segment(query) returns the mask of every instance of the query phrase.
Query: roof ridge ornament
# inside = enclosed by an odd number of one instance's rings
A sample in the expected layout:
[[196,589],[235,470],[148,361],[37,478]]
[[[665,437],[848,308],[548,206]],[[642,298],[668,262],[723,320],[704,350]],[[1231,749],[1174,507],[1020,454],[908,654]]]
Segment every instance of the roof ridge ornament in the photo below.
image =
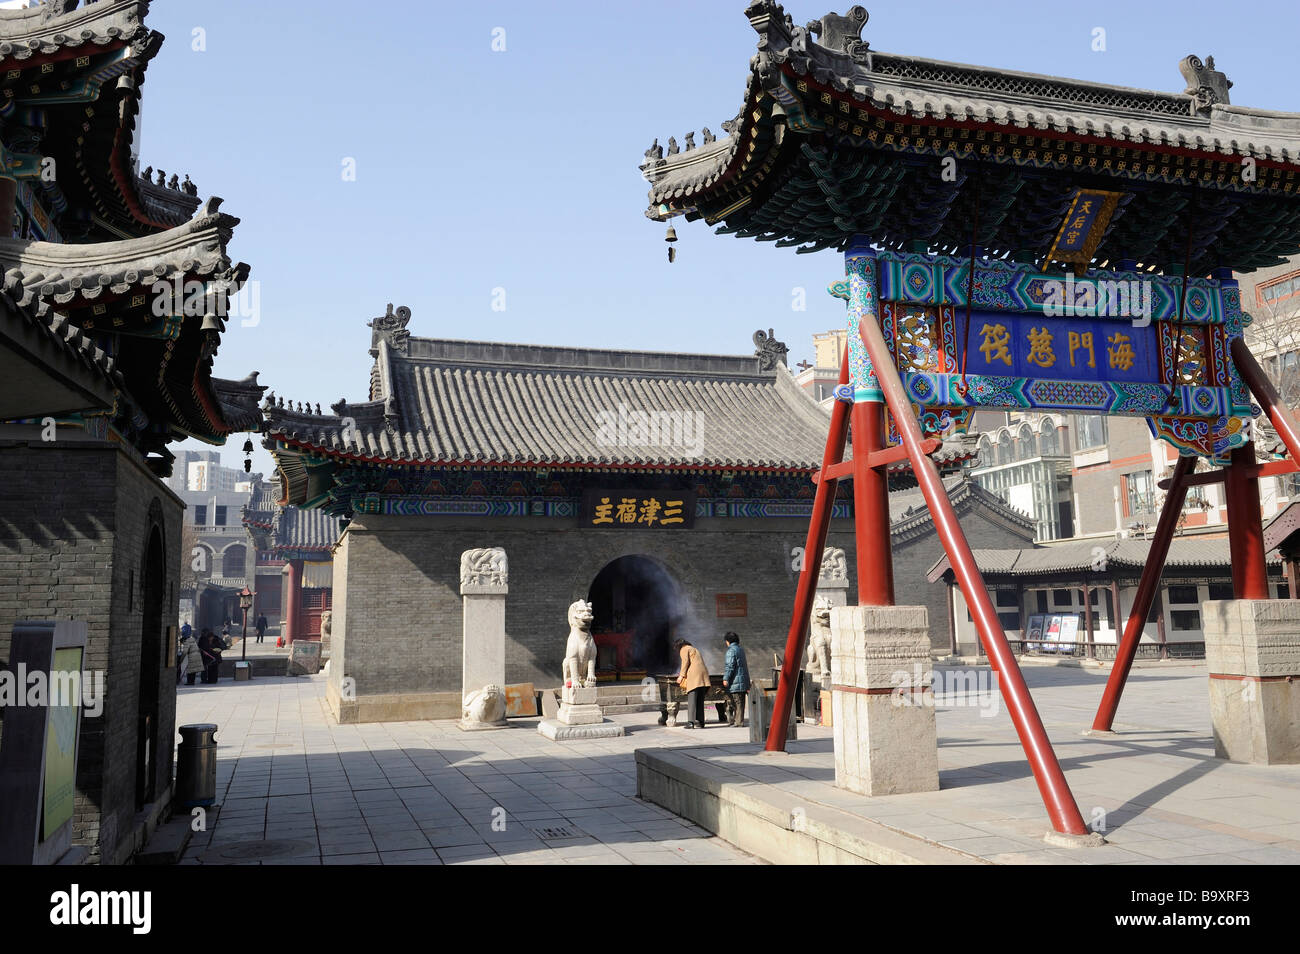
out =
[[861,39],[861,33],[869,18],[867,10],[862,5],[853,5],[844,16],[831,12],[816,20],[810,21],[805,28],[808,32],[817,35],[817,45],[835,52],[846,53],[856,62],[864,62],[868,59],[869,44]]
[[367,326],[373,328],[371,354],[377,353],[378,344],[381,339],[388,341],[391,348],[401,354],[407,354],[410,333],[405,330],[412,316],[411,309],[405,305],[399,306],[395,309],[392,303],[388,303],[386,313],[367,322]]
[[1230,105],[1229,89],[1234,85],[1223,72],[1216,70],[1213,55],[1208,55],[1204,63],[1196,55],[1189,55],[1179,62],[1179,70],[1188,84],[1183,93],[1192,97],[1191,114],[1209,116],[1213,104]]
[[758,360],[760,372],[771,372],[777,370],[779,366],[785,364],[789,349],[785,343],[774,338],[774,329],[769,329],[766,333],[760,328],[753,333],[753,341],[757,348],[755,355]]

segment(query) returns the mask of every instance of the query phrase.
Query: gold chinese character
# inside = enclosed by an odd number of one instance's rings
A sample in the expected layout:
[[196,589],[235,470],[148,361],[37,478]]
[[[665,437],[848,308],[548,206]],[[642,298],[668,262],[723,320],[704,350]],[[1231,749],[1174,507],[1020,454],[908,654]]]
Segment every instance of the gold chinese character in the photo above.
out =
[[1079,214],[1083,215],[1092,212],[1092,200],[1087,200],[1079,203],[1077,210]]
[[1088,355],[1087,367],[1095,369],[1094,341],[1092,332],[1086,332],[1080,333],[1072,331],[1068,333],[1069,361],[1071,367],[1075,367],[1075,351],[1081,349],[1087,349]]
[[1076,230],[1067,231],[1067,240],[1070,245],[1073,245],[1077,242],[1080,232]]
[[635,497],[625,497],[621,499],[616,511],[616,517],[620,523],[635,523],[637,518],[637,501]]
[[643,499],[640,511],[640,516],[638,522],[651,526],[656,522],[658,512],[663,508],[658,500],[654,498]]
[[609,497],[602,497],[599,504],[595,507],[595,516],[592,522],[593,525],[613,523],[611,515],[613,507]]
[[1074,221],[1071,225],[1072,228],[1079,229],[1083,229],[1087,228],[1087,221],[1084,216],[1080,215]]
[[662,525],[671,524],[679,524],[683,523],[682,510],[683,500],[666,500],[664,503],[664,508],[662,517],[660,521]]
[[1035,329],[1031,327],[1027,336],[1030,343],[1030,351],[1026,360],[1030,363],[1046,368],[1052,367],[1056,361],[1052,346],[1053,336],[1046,327]]
[[1109,345],[1108,354],[1110,368],[1125,371],[1130,370],[1133,366],[1135,354],[1130,342],[1130,338],[1119,331],[1107,339]]
[[979,349],[984,353],[986,362],[991,363],[995,360],[1002,360],[1008,366],[1012,366],[1012,359],[1008,351],[1009,334],[1005,326],[1000,323],[992,326],[985,324],[982,328],[980,334],[984,337],[984,342]]

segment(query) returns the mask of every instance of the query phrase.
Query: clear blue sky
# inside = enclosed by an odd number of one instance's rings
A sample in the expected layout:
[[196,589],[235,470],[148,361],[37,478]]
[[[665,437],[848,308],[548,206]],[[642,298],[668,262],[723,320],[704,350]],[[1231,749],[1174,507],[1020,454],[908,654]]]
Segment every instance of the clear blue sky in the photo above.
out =
[[[678,261],[667,264],[663,227],[644,218],[647,186],[636,169],[649,142],[709,126],[715,131],[738,110],[756,37],[743,15],[745,0],[663,0],[654,4],[549,2],[154,0],[147,23],[167,38],[144,83],[141,164],[190,175],[203,196],[218,194],[241,220],[230,249],[260,284],[260,324],[249,328],[232,321],[217,359],[217,374],[237,378],[255,368],[278,395],[327,405],[339,398],[364,400],[369,376],[367,321],[391,302],[410,306],[414,335],[658,350],[748,353],[754,329],[771,327],[791,348],[790,362],[812,358],[810,335],[841,324],[844,307],[823,290],[843,272],[835,252],[798,257],[792,250],[714,234],[701,223],[678,223]],[[1168,91],[1184,88],[1176,63],[1186,54],[1211,55],[1232,80],[1234,104],[1300,113],[1294,58],[1300,33],[1300,6],[1292,2],[1090,2],[913,2],[871,3],[863,39],[883,51]],[[799,24],[825,14],[829,0],[797,1],[785,7]],[[223,450],[227,465],[237,466],[242,434]],[[1106,29],[1106,52],[1092,51],[1093,28]],[[253,468],[271,474],[270,456],[259,447]],[[343,181],[342,163],[355,158],[356,181]],[[807,289],[806,311],[791,308],[798,287]],[[495,288],[505,289],[505,311],[491,310]],[[491,49],[497,27],[504,29],[505,52]]]

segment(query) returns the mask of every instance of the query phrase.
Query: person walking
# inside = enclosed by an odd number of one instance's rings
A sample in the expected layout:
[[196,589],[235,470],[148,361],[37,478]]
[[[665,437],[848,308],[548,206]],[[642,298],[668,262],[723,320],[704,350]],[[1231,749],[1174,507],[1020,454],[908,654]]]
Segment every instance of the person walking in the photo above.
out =
[[223,644],[221,638],[210,630],[204,630],[199,642],[199,647],[204,667],[203,683],[214,684],[218,682],[219,668],[221,660]]
[[267,617],[263,614],[259,614],[256,619],[255,625],[256,633],[256,643],[262,643],[268,626]]
[[178,678],[178,686],[183,677],[186,681],[186,685],[193,686],[200,670],[204,668],[204,662],[198,643],[192,631],[182,639],[180,668]]
[[728,706],[729,724],[734,727],[743,727],[747,693],[750,687],[750,680],[746,654],[740,644],[740,637],[734,632],[727,632],[724,638],[727,646],[723,682],[723,687],[728,696]]
[[679,652],[680,662],[678,685],[688,695],[688,721],[685,728],[692,729],[705,727],[704,706],[705,698],[710,686],[710,675],[699,651],[689,641],[678,639],[674,644],[674,648]]
[[232,628],[231,621],[228,617],[222,627],[220,639],[224,649],[230,649],[232,646]]

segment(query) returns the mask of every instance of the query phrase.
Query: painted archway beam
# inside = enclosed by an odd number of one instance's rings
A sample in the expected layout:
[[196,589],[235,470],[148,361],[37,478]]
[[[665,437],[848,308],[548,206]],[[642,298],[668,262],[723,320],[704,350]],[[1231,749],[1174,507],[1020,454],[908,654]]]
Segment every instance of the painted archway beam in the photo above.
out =
[[992,665],[998,676],[999,687],[1025,752],[1054,829],[1062,834],[1087,835],[1088,831],[1000,623],[997,613],[934,462],[924,453],[922,434],[878,322],[868,320],[859,322],[859,334],[871,360],[873,371],[909,456],[924,499],[934,517],[935,526]]

